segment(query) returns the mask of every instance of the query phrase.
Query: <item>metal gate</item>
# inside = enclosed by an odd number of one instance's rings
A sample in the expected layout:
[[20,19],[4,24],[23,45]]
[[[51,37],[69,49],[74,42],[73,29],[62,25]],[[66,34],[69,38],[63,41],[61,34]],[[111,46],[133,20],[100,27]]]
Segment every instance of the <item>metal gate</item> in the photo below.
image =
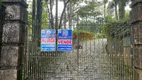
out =
[[[86,40],[87,35],[82,35],[80,34],[80,30],[86,30],[78,26],[77,31],[77,35],[75,39],[73,39],[73,51],[71,52],[57,52],[59,53],[52,52],[48,52],[42,53],[32,49],[34,45],[36,45],[37,44],[33,42],[29,42],[29,50],[33,50],[28,55],[28,57],[24,56],[26,57],[24,61],[23,78],[25,80],[137,80],[137,79],[133,64],[133,54],[129,45],[125,47],[121,45],[122,41],[120,40],[119,42],[119,39],[123,36],[119,37],[118,35],[118,40],[112,40],[108,39],[104,36],[94,37],[94,39]],[[131,41],[130,40],[128,36],[128,40],[126,37],[126,43]],[[124,39],[123,44],[125,41]]]

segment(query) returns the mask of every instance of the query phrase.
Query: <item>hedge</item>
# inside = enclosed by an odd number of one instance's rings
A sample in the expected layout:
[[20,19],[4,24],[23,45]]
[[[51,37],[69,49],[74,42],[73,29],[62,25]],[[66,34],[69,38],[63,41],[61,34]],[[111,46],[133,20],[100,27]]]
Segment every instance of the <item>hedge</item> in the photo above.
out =
[[74,30],[73,33],[73,39],[76,39],[78,34],[81,41],[82,40],[93,40],[94,38],[94,33],[92,32],[87,31],[83,30],[77,30],[79,31]]

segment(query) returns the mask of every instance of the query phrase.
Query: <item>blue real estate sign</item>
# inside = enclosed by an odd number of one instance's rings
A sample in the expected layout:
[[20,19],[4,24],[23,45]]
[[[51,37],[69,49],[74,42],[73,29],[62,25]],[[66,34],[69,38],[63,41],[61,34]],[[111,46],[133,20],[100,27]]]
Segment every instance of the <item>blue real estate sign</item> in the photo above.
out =
[[55,51],[56,49],[56,41],[55,43],[56,39],[56,30],[52,29],[45,29],[41,30],[41,51]]
[[72,30],[59,29],[58,32],[58,51],[72,51]]

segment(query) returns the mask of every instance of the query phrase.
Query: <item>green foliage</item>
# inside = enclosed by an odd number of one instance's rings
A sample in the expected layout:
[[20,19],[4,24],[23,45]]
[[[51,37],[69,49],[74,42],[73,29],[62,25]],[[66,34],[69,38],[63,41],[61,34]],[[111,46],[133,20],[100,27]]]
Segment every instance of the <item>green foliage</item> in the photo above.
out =
[[43,1],[43,4],[42,9],[43,7],[42,16],[42,29],[47,29],[48,27],[49,22],[48,21],[48,15],[47,6],[48,8],[47,2]]
[[81,21],[79,25],[78,23],[78,29],[81,30],[86,30],[92,32],[97,32],[98,24],[97,24],[93,22],[88,21],[86,22],[82,21],[82,23]]
[[110,15],[109,15],[105,17],[105,21],[106,23],[115,22],[117,21],[116,18]]
[[104,18],[102,17],[97,17],[95,22],[95,20],[90,21],[92,20],[84,21],[80,21],[80,23],[78,23],[78,29],[80,30],[84,30],[96,33],[101,32],[102,28],[101,26],[103,25]]
[[29,32],[27,33],[32,34],[32,16],[29,12],[28,16],[29,28],[28,32],[29,30]]
[[[44,0],[43,2],[42,9],[43,7],[42,12],[42,19],[41,17],[42,21],[41,19],[42,23],[41,21],[42,25],[41,24],[42,28],[43,29],[47,29],[48,27],[48,14],[47,7],[48,7],[46,2]],[[30,36],[32,33],[32,18],[33,20],[32,15],[32,11],[31,13],[32,8],[32,4],[29,4],[29,11],[28,16],[29,28],[30,26],[29,31],[28,29]]]
[[100,11],[96,11],[96,7],[98,7],[102,5],[102,3],[98,2],[89,2],[89,4],[85,5],[87,6],[82,7],[76,12],[78,16],[79,15],[81,17],[92,16],[96,16],[101,15],[101,12]]
[[124,21],[126,21],[130,19],[129,13],[131,12],[128,10],[125,11],[125,16]]
[[[119,13],[119,18],[120,20],[125,20],[126,17],[126,15],[125,15],[125,6],[130,2],[130,0],[113,0],[109,2],[108,8],[107,9],[109,10],[110,13],[110,15],[111,13],[115,12],[115,14],[117,14],[117,15],[115,15],[116,19],[118,17],[118,14],[117,13]],[[117,9],[117,6],[118,6],[118,9]],[[119,10],[119,11],[118,11]]]
[[[28,16],[28,21],[29,25],[28,32],[29,35],[32,35],[32,13],[29,11]],[[29,10],[31,10],[32,10],[32,6],[33,5],[29,4]],[[31,40],[31,37],[33,36],[29,36],[28,39]]]
[[104,17],[102,17],[103,12],[100,12],[102,11],[98,9],[102,9],[103,2],[98,2],[96,1],[92,2],[94,1],[86,3],[86,6],[81,7],[76,11],[76,15],[77,14],[79,18],[79,21],[78,26],[77,24],[79,30],[83,30],[96,33],[101,32],[101,28],[102,30],[101,26],[103,25],[104,21]]
[[93,40],[94,38],[94,33],[92,32],[87,31],[83,30],[73,30],[73,39],[76,39],[79,34],[79,39],[83,41],[89,40]]
[[95,36],[96,39],[103,38],[105,38],[105,34],[101,33],[97,33]]
[[120,38],[126,35],[129,35],[130,33],[130,25],[125,21],[118,21],[120,22],[116,21],[118,22],[112,22],[104,24],[103,29],[103,33],[107,35],[107,37],[116,38],[120,37],[118,38]]

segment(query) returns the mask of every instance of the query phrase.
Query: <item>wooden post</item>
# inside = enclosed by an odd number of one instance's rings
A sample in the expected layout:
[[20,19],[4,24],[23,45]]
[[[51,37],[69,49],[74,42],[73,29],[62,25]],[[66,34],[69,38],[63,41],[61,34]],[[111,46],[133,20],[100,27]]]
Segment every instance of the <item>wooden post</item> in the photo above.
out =
[[27,20],[27,14],[28,14],[26,10],[27,6],[27,5],[24,0],[2,0],[4,5],[6,8],[5,10],[6,14],[4,23],[3,27],[1,48],[1,52],[0,69],[0,74],[3,74],[1,75],[0,76],[0,80],[21,80],[22,78],[22,55],[24,54],[25,36]]

